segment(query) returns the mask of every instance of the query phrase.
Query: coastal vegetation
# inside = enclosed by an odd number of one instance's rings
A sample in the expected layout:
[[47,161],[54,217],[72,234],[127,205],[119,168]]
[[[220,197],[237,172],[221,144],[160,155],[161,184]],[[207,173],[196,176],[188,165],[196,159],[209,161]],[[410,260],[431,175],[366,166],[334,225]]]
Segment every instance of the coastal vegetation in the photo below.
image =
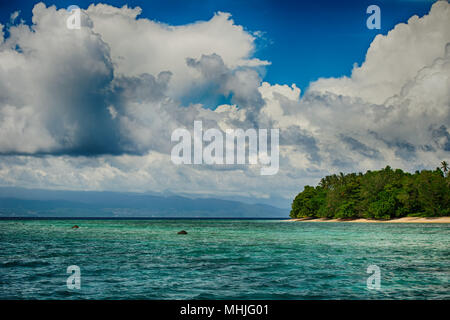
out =
[[368,171],[364,173],[336,174],[322,178],[318,186],[305,186],[303,191],[296,196],[292,204],[292,209],[290,213],[290,218],[326,218],[349,219],[363,218],[370,219],[380,219],[384,220],[409,216],[422,217],[435,217],[450,216],[450,186],[449,167],[447,162],[443,161],[440,167],[433,171],[429,170],[417,171],[413,174],[398,169],[394,170],[390,166],[378,171]]

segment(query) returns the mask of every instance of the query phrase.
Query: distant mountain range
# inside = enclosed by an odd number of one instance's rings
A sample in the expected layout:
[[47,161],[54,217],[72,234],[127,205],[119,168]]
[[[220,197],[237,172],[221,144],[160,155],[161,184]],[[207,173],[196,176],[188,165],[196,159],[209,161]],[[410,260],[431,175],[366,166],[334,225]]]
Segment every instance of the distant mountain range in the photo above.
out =
[[206,218],[210,217],[237,218],[287,218],[290,211],[265,204],[252,204],[236,201],[211,198],[191,198],[173,195],[165,196],[155,194],[85,191],[60,191],[2,187],[0,191],[0,217],[119,217],[123,218],[140,217],[186,217],[190,218],[199,217]]

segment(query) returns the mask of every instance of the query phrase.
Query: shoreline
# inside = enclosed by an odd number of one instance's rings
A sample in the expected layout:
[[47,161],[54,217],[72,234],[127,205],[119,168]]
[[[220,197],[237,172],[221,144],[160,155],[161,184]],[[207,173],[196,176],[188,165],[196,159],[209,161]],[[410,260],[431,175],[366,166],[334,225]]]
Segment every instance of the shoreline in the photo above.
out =
[[404,217],[395,219],[387,220],[375,220],[362,218],[352,219],[340,219],[310,218],[302,218],[290,219],[286,221],[293,222],[339,222],[362,223],[450,223],[450,216],[446,216],[444,217]]

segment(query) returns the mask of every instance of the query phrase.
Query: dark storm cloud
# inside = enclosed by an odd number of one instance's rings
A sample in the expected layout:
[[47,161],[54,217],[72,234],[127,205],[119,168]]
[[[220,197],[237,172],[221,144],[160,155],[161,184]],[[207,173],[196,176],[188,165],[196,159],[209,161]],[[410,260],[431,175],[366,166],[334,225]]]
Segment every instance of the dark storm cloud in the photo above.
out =
[[371,158],[378,158],[380,157],[380,153],[378,150],[371,148],[357,140],[349,136],[347,136],[340,134],[340,139],[349,146],[352,151],[355,151],[366,157]]
[[322,160],[318,152],[320,151],[315,138],[310,134],[307,131],[303,130],[298,126],[291,126],[287,128],[283,128],[280,133],[280,145],[296,146],[295,147],[305,153],[312,162],[318,163]]

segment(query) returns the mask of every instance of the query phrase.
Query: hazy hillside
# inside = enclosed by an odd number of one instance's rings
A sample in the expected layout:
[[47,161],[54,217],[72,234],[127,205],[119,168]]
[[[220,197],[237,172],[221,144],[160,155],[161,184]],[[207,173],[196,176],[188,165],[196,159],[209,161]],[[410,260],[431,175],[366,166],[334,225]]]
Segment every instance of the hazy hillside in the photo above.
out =
[[194,199],[177,196],[167,196],[133,193],[101,192],[59,191],[12,188],[0,188],[0,217],[14,216],[33,217],[288,217],[289,211],[264,204],[249,204],[233,201],[210,198]]

